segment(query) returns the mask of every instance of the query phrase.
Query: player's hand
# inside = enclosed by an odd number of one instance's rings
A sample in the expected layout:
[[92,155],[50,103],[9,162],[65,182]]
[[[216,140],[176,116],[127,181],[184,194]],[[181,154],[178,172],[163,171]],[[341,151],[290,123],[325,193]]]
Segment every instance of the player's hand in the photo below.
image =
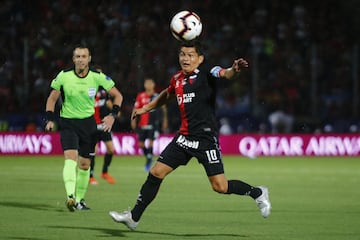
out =
[[234,60],[234,62],[232,66],[233,70],[236,72],[240,72],[242,68],[246,68],[248,67],[248,63],[245,59],[241,58]]
[[45,131],[52,131],[54,127],[54,122],[52,121],[48,121],[45,126]]
[[144,106],[143,108],[135,109],[132,114],[131,119],[135,119],[138,115],[141,115],[147,112],[148,112],[146,108],[145,110]]
[[111,115],[107,115],[109,116],[105,116],[102,120],[104,133],[105,132],[110,132],[115,121],[115,117]]

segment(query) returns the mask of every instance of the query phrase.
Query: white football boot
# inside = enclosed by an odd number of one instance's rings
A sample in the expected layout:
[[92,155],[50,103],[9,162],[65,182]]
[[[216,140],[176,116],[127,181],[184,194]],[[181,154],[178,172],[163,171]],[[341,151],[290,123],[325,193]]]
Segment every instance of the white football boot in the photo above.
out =
[[132,215],[130,211],[125,211],[120,213],[115,211],[110,211],[109,214],[114,221],[119,223],[123,223],[125,225],[131,230],[135,230],[139,223],[140,222],[136,222],[132,219]]
[[260,186],[257,188],[260,188],[262,192],[262,193],[259,197],[255,199],[256,202],[258,207],[259,207],[261,214],[264,218],[267,218],[270,214],[271,209],[271,205],[269,197],[269,192],[267,187]]

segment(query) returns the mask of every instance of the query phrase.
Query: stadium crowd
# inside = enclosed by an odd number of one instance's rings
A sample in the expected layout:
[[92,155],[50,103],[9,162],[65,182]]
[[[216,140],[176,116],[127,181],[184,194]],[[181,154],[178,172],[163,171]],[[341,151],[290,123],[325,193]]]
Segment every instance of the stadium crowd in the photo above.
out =
[[[159,91],[167,86],[170,77],[178,68],[176,51],[177,43],[170,33],[169,28],[170,19],[176,12],[186,9],[192,10],[200,15],[204,26],[202,36],[206,54],[206,65],[219,64],[227,68],[235,57],[244,57],[250,62],[250,68],[234,81],[219,82],[217,117],[225,133],[248,132],[314,132],[318,131],[359,132],[359,102],[353,102],[359,92],[354,83],[359,70],[354,63],[359,39],[356,34],[357,18],[360,4],[355,1],[326,1],[310,1],[248,0],[160,1],[101,0],[85,1],[58,0],[46,1],[4,0],[0,6],[0,57],[0,95],[1,99],[0,116],[0,131],[43,131],[44,106],[49,89],[49,84],[57,72],[71,65],[72,48],[79,42],[86,42],[92,51],[93,62],[114,79],[117,86],[124,95],[121,118],[115,131],[130,131],[130,115],[137,92],[141,91],[144,78],[149,75],[156,80]],[[177,131],[178,124],[176,108],[168,107],[170,132]]]

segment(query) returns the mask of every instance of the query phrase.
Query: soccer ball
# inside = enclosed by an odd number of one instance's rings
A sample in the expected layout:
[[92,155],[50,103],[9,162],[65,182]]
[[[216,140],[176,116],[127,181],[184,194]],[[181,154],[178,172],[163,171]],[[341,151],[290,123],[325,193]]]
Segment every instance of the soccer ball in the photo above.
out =
[[200,18],[196,13],[189,11],[181,11],[176,14],[172,19],[170,25],[170,29],[172,34],[177,40],[184,41],[188,41],[192,40],[196,38],[201,34],[202,30],[202,24]]

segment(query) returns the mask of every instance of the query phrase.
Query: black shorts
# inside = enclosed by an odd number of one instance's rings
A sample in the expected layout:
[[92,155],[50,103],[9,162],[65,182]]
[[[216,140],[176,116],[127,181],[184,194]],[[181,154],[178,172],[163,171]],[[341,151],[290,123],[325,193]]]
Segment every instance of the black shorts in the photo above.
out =
[[96,138],[97,142],[100,141],[106,142],[111,141],[112,141],[112,133],[110,132],[105,132],[103,129],[103,128],[102,124],[98,124],[97,127]]
[[224,170],[221,153],[218,143],[217,137],[203,138],[190,138],[186,136],[178,134],[167,146],[164,150],[160,155],[158,161],[163,163],[175,169],[181,165],[186,165],[190,160],[193,157],[197,158],[198,162],[202,164],[208,176],[212,176],[224,173]]
[[145,142],[146,139],[153,140],[154,140],[155,136],[155,131],[152,127],[152,129],[143,129],[141,128],[137,130],[138,140],[142,142]]
[[76,119],[60,118],[59,124],[60,128],[61,142],[63,150],[69,150],[71,149],[78,150],[80,156],[85,158],[89,158],[90,154],[94,153],[95,146],[97,141],[96,140],[96,130],[97,132],[96,123],[94,117],[91,117],[83,119]]

